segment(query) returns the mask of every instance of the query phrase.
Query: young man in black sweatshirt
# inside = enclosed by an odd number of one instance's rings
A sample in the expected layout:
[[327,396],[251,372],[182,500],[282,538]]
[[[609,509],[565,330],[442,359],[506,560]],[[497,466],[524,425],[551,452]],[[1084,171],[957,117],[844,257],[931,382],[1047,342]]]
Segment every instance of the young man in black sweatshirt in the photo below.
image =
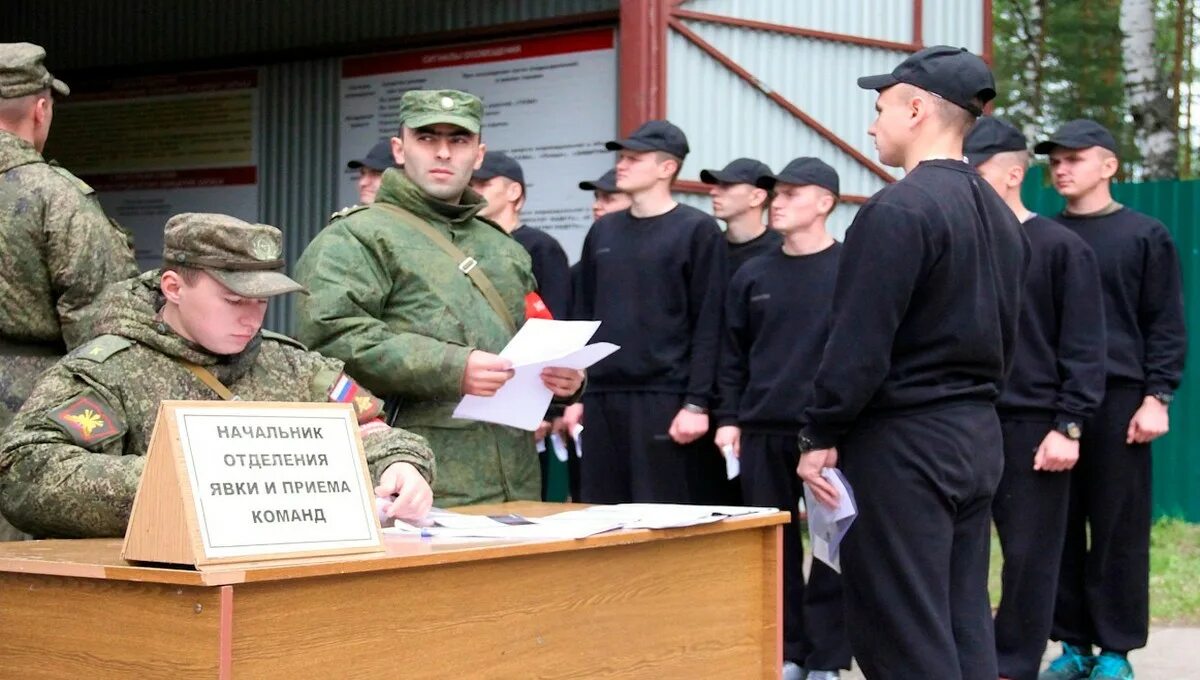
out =
[[858,79],[861,88],[877,90],[877,118],[870,128],[883,164],[905,168],[908,176],[876,193],[859,211],[847,233],[835,289],[832,323],[801,434],[799,473],[821,502],[836,505],[837,493],[821,475],[822,468],[839,464],[854,490],[859,514],[840,549],[848,629],[855,655],[868,678],[998,678],[987,585],[992,498],[1004,465],[1000,426],[994,404],[1014,352],[1020,293],[1030,248],[1012,211],[963,159],[962,141],[984,104],[995,96],[993,76],[981,58],[957,48],[936,45],[913,54],[889,74]]
[[716,412],[716,446],[740,458],[742,495],[749,505],[784,508],[792,514],[792,523],[785,528],[783,541],[784,617],[784,679],[806,677],[810,680],[836,680],[839,668],[850,668],[851,654],[845,631],[840,576],[824,563],[813,560],[807,590],[803,573],[803,546],[798,505],[804,489],[794,471],[800,459],[795,440],[802,412],[811,399],[813,377],[827,338],[840,246],[826,230],[825,222],[840,196],[837,171],[817,158],[797,158],[776,175],[765,173],[757,181],[758,188],[775,192],[770,207],[770,227],[781,236],[781,246],[746,263],[733,275],[727,295],[719,378],[720,407]]
[[715,379],[722,308],[728,277],[726,248],[719,227],[709,215],[674,201],[669,188],[689,150],[684,132],[667,121],[655,120],[642,125],[628,138],[607,143],[609,149],[618,151],[617,188],[629,194],[633,205],[627,210],[610,213],[597,220],[585,240],[581,260],[580,299],[575,311],[579,318],[603,321],[595,339],[620,344],[621,350],[589,371],[589,386],[585,397],[581,494],[583,502],[610,503],[631,501],[692,502],[722,502],[725,483],[723,459],[713,444],[707,412],[715,398]]
[[1071,469],[1076,464],[1085,421],[1092,416],[1103,398],[1105,383],[1105,331],[1100,276],[1095,256],[1088,245],[1070,230],[1025,208],[1019,196],[1030,156],[1025,136],[1011,124],[994,117],[981,118],[963,143],[967,159],[1016,214],[1031,245],[1031,257],[1023,291],[1016,352],[998,404],[1006,465],[991,508],[1003,551],[1002,597],[995,618],[996,648],[1000,678],[1015,680],[1036,680],[1053,619],[1053,606],[1066,523]]
[[[1159,221],[1113,202],[1109,184],[1118,167],[1115,140],[1107,130],[1090,119],[1068,122],[1034,150],[1049,157],[1054,188],[1067,200],[1067,208],[1054,219],[1089,243],[1099,262],[1107,333],[1106,396],[1093,418],[1084,424],[1079,463],[1072,472],[1066,537],[1056,601],[1052,639],[1063,642],[1063,653],[1043,675],[1048,678],[1133,678],[1133,672],[1125,654],[1146,644],[1148,633],[1149,540],[1151,520],[1151,442],[1169,430],[1168,406],[1183,374],[1186,346],[1179,259],[1169,232]],[[1093,645],[1099,646],[1101,654],[1093,658]]]
[[759,177],[770,175],[770,169],[762,162],[747,158],[740,158],[731,162],[722,170],[702,169],[700,176],[702,182],[711,186],[712,208],[713,215],[726,223],[725,237],[727,242],[731,273],[735,273],[749,260],[757,255],[776,252],[782,246],[782,237],[763,223],[763,215],[767,208],[770,192],[754,184]]

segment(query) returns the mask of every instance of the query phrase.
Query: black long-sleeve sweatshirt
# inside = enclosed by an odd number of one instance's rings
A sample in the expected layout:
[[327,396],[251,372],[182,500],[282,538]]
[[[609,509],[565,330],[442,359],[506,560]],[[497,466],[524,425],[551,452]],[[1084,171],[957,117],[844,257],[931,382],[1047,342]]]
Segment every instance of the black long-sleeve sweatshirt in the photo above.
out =
[[1187,347],[1179,260],[1173,240],[1164,225],[1158,220],[1123,206],[1111,214],[1096,216],[1057,215],[1055,220],[1076,233],[1092,248],[1098,261],[1103,292],[1107,335],[1107,378],[1111,382],[1142,386],[1145,394],[1174,393],[1182,379]]
[[921,162],[904,179],[879,191],[861,208],[847,233],[836,283],[831,331],[814,383],[814,401],[805,413],[804,437],[820,448],[833,446],[860,417],[921,412],[968,402],[994,403],[1012,360],[1024,273],[1029,259],[1029,245],[1014,214],[987,183],[964,162],[940,159]]
[[752,259],[734,274],[726,298],[726,310],[718,382],[721,399],[719,409],[714,413],[717,426],[738,425],[745,430],[794,435],[799,428],[803,411],[811,400],[813,379],[827,339],[841,244],[836,243],[819,252],[798,256],[787,255],[780,248]]
[[601,326],[594,339],[621,345],[621,350],[589,370],[589,390],[593,392],[639,391],[685,394],[686,401],[707,408],[715,399],[715,376],[725,289],[728,283],[727,245],[713,217],[687,205],[679,205],[662,215],[637,219],[627,210],[607,214],[596,221],[585,240],[580,266],[579,298],[575,309],[577,318],[601,320]]
[[511,232],[511,236],[524,247],[531,257],[533,274],[538,285],[538,293],[555,319],[568,319],[571,307],[571,295],[572,283],[568,259],[562,247],[554,237],[539,229],[522,225]]
[[1095,255],[1087,244],[1068,229],[1047,218],[1035,215],[1021,225],[1031,244],[1031,258],[1025,281],[1013,364],[997,404],[1002,413],[1023,411],[1049,413],[1058,423],[1081,422],[1091,416],[1103,399],[1105,388],[1105,359],[1106,353],[1104,311],[1099,269]]

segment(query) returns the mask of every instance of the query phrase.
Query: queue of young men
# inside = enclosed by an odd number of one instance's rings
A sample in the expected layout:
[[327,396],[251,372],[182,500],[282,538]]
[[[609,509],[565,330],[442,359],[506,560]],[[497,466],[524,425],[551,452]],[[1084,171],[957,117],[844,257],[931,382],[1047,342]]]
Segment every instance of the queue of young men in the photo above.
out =
[[[821,159],[798,157],[778,172],[745,157],[700,175],[711,187],[714,217],[675,201],[670,191],[690,151],[686,134],[668,121],[656,119],[606,146],[618,154],[614,170],[579,187],[594,192],[594,221],[575,269],[552,236],[520,223],[527,185],[519,162],[483,146],[480,99],[457,90],[411,91],[402,97],[400,131],[361,162],[366,205],[342,211],[305,252],[296,282],[284,275],[280,231],[219,215],[179,215],[165,226],[164,267],[109,286],[90,308],[91,340],[50,366],[0,441],[0,513],[34,536],[122,535],[159,398],[221,398],[201,372],[243,399],[318,400],[334,398],[334,384],[355,379],[386,398],[356,401],[374,477],[393,517],[421,516],[433,502],[456,504],[538,497],[531,435],[510,428],[452,420],[449,409],[464,394],[492,396],[513,374],[498,352],[529,314],[603,321],[598,336],[623,348],[589,373],[547,368],[542,379],[565,411],[549,412],[540,436],[586,424],[572,495],[583,502],[744,502],[786,509],[794,518],[784,537],[784,677],[835,678],[854,654],[867,677],[1109,679],[1134,677],[1127,654],[1147,641],[1151,442],[1169,430],[1168,407],[1180,383],[1186,348],[1178,254],[1163,224],[1114,202],[1109,187],[1119,163],[1112,134],[1091,120],[1071,121],[1034,148],[1049,157],[1052,179],[1068,208],[1051,220],[1029,212],[1019,197],[1030,154],[1023,134],[1001,120],[979,116],[996,91],[988,66],[967,51],[938,45],[914,53],[888,74],[860,78],[859,87],[878,93],[872,134],[882,162],[907,173],[862,205],[842,245],[825,228],[841,194],[837,173]],[[821,471],[838,465],[856,491],[859,516],[844,541],[841,577],[819,562],[804,579],[799,503],[806,483],[821,503],[840,500]],[[49,91],[68,92],[40,66],[44,51],[9,45],[0,50],[5,116],[30,97],[34,141],[12,142],[35,166],[48,123]],[[331,359],[261,328],[268,298],[308,287],[299,309],[301,337]],[[994,517],[1004,553],[1003,597],[993,623],[986,586],[990,522]],[[1046,637],[1063,642],[1062,654],[1038,675]],[[728,482],[721,454],[740,458],[741,478]],[[83,408],[101,421],[81,426]]]

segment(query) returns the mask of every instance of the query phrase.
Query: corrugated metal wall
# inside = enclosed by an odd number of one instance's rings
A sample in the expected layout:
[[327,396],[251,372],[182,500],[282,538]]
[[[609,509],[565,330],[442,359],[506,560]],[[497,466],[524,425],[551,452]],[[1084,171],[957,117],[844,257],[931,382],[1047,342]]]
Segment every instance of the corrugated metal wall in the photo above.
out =
[[619,0],[357,0],[348,3],[323,0],[93,0],[70,2],[64,0],[5,0],[0,3],[0,42],[23,40],[43,44],[51,55],[50,66],[63,71],[118,65],[191,62],[242,55],[295,52],[310,50],[353,51],[355,44],[403,46],[403,37],[426,33],[463,30],[515,22],[553,18],[616,9]]
[[[1158,516],[1182,517],[1194,522],[1200,522],[1200,433],[1200,371],[1196,370],[1195,359],[1200,356],[1200,297],[1188,294],[1200,285],[1200,184],[1199,180],[1113,184],[1113,195],[1116,200],[1132,208],[1153,216],[1163,222],[1172,233],[1181,260],[1187,327],[1189,331],[1189,365],[1177,397],[1170,410],[1171,432],[1153,446],[1154,508]],[[1043,169],[1039,166],[1031,170],[1023,187],[1023,199],[1029,209],[1044,215],[1054,215],[1063,209],[1064,201],[1043,179]]]
[[[739,156],[756,157],[777,170],[795,156],[818,156],[838,169],[843,193],[869,196],[883,186],[884,180],[796,118],[680,34],[670,30],[668,49],[667,116],[687,132],[693,149],[682,176],[695,179],[701,168],[719,167]],[[892,49],[852,45],[766,31],[686,19],[684,25],[871,160],[877,159],[867,128],[874,116],[874,96],[857,88],[855,81],[861,75],[889,72],[908,53]],[[771,0],[693,0],[682,7],[688,10],[903,43],[912,42],[913,0],[842,0],[838,2],[778,2]],[[963,0],[925,0],[922,26],[926,45],[947,42],[981,51],[983,35],[983,2]],[[831,231],[840,238],[856,210],[854,205],[842,205],[830,220]],[[708,205],[704,197],[692,196],[681,199],[696,206]],[[902,176],[898,169],[886,169],[895,177]]]
[[[260,163],[259,220],[285,230],[286,259],[293,266],[309,242],[326,223],[335,206],[335,186],[338,175],[336,163],[338,127],[338,98],[339,60],[329,59],[264,67],[260,81],[260,119],[256,138]],[[293,326],[294,296],[287,296],[282,300],[274,301],[268,310],[267,327],[280,332],[290,333]]]

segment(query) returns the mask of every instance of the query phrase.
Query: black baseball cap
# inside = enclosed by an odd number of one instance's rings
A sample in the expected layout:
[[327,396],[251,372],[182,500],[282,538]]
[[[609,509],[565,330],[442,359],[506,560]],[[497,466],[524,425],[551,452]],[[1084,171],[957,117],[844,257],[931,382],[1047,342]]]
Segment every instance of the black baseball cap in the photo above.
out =
[[994,76],[986,63],[978,56],[963,48],[940,45],[922,49],[908,57],[889,74],[860,77],[857,82],[860,88],[879,91],[900,83],[910,84],[935,94],[978,116],[982,113],[981,106],[992,100],[996,95]]
[[525,187],[525,182],[522,167],[518,162],[502,152],[496,151],[486,151],[480,169],[475,170],[472,177],[479,180],[488,180],[498,176],[505,177],[518,183]]
[[1083,149],[1098,146],[1117,154],[1117,145],[1115,139],[1109,130],[1095,121],[1088,119],[1077,119],[1065,123],[1046,140],[1037,143],[1034,149],[1037,154],[1049,154],[1056,146],[1074,150]]
[[352,160],[347,163],[347,167],[352,170],[366,167],[381,172],[396,165],[391,146],[390,140],[384,140],[374,144],[364,158]]
[[834,168],[819,159],[812,157],[800,157],[791,161],[777,174],[767,173],[756,180],[756,186],[768,190],[773,190],[777,183],[800,185],[817,185],[830,191],[836,196],[840,196],[840,186],[838,174]]
[[615,170],[611,169],[604,173],[601,177],[595,180],[587,181],[582,181],[578,184],[580,189],[588,191],[600,191],[608,193],[617,193],[620,191],[616,186],[616,179]]
[[979,119],[967,135],[963,144],[964,153],[970,165],[977,167],[995,155],[1004,152],[1027,150],[1027,142],[1023,133],[1010,123],[998,118],[987,116]]
[[712,170],[706,169],[701,171],[700,178],[703,183],[710,184],[746,184],[755,185],[760,177],[771,174],[771,170],[766,164],[754,159],[746,158],[740,158],[728,163],[723,170]]
[[635,130],[633,134],[626,138],[605,143],[606,148],[611,151],[625,150],[638,151],[663,151],[683,160],[690,151],[686,136],[682,130],[667,120],[652,120],[645,123]]

